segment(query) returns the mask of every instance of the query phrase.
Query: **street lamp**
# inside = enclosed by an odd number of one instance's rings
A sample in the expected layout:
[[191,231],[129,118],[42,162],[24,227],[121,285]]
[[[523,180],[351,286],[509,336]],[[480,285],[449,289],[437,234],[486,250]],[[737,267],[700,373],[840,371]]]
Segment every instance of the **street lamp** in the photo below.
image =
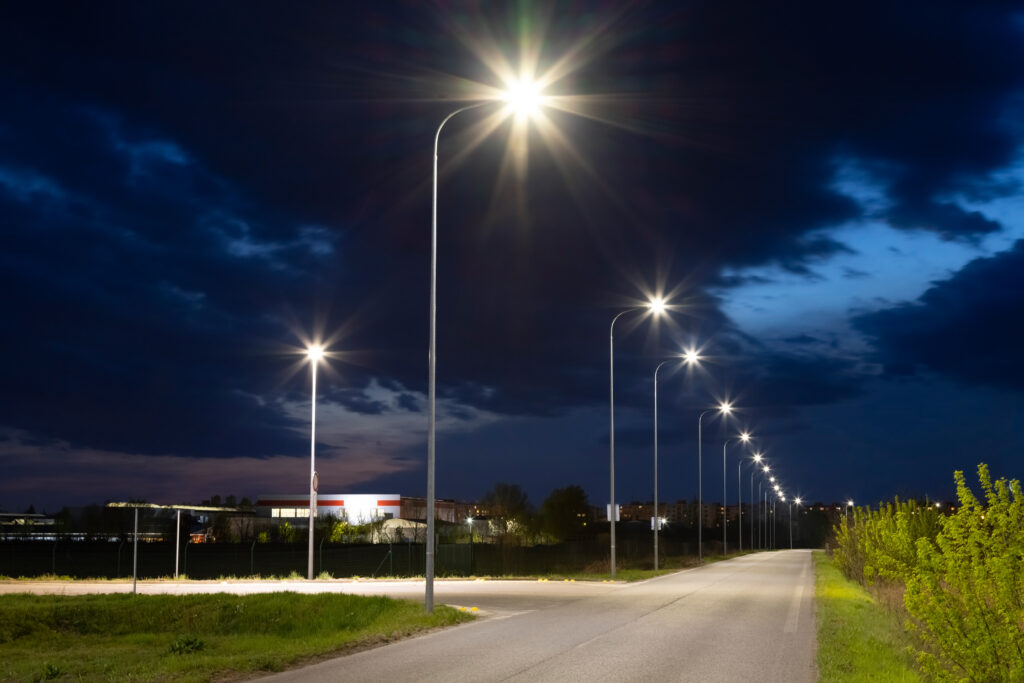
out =
[[[654,517],[652,521],[654,536],[654,569],[658,570],[659,560],[659,554],[658,537],[662,519],[660,515],[658,495],[658,396],[657,392],[658,378],[658,370],[672,359],[660,362],[654,372],[654,392],[653,396],[654,414],[653,434],[654,440],[653,462],[654,466]],[[695,349],[688,349],[681,357],[684,363],[692,365],[699,362],[701,358]]]
[[319,345],[311,345],[307,350],[306,355],[310,362],[312,382],[310,467],[309,494],[309,522],[308,545],[308,569],[307,576],[308,580],[313,580],[314,556],[314,522],[316,514],[317,477],[315,467],[315,436],[316,414],[316,388],[317,366],[324,356],[324,349]]
[[[738,502],[739,518],[738,522],[739,534],[739,551],[742,552],[742,499],[741,472],[743,461],[743,457],[738,460],[737,473],[738,495]],[[750,477],[750,544],[751,550],[753,550],[753,522],[754,518],[753,511],[753,479],[754,469],[752,468]],[[763,456],[758,452],[753,454],[752,459],[755,466],[761,463]]]
[[849,525],[850,518],[850,514],[854,503],[855,502],[851,499],[847,501],[847,521]]
[[699,563],[702,563],[702,538],[703,516],[702,485],[702,420],[705,414],[717,410],[720,415],[726,416],[730,414],[732,410],[732,404],[727,401],[722,401],[717,408],[703,411],[699,416],[698,421],[698,557]]
[[[766,524],[767,508],[767,491],[762,497],[762,488],[765,476],[759,480],[758,493],[758,525],[759,547],[765,549]],[[761,473],[766,476],[770,471],[770,465],[764,464]]]
[[436,301],[438,158],[439,139],[443,126],[457,114],[498,102],[505,102],[509,111],[521,115],[525,115],[535,111],[543,101],[539,85],[523,80],[512,85],[501,98],[479,102],[459,108],[446,116],[437,127],[434,143],[432,201],[431,230],[430,283],[428,370],[428,416],[426,528],[425,575],[425,610],[430,614],[433,610],[435,501],[436,369]]
[[723,529],[723,555],[727,555],[727,491],[726,454],[727,446],[730,441],[740,440],[745,444],[749,442],[751,435],[747,432],[742,432],[739,436],[734,439],[726,439],[723,445],[723,521],[722,525]]
[[[791,502],[789,512],[790,524],[790,549],[793,550],[793,540],[792,517],[792,504]],[[795,502],[798,508],[798,514],[799,512],[799,507],[801,503],[801,498],[797,497],[792,502]]]
[[645,307],[636,307],[627,309],[617,314],[611,321],[609,339],[610,363],[610,371],[609,375],[610,383],[610,431],[609,435],[610,449],[610,504],[608,513],[610,526],[610,570],[611,578],[614,579],[616,574],[616,520],[615,487],[614,444],[614,323],[624,314],[645,308],[652,314],[656,316],[661,315],[666,309],[665,301],[660,297],[655,297],[650,300]]

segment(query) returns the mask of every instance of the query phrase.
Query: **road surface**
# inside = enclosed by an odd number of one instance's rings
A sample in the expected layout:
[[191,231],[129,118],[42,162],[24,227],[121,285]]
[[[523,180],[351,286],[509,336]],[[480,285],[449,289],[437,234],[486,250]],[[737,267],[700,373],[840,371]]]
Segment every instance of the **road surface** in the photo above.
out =
[[451,604],[478,603],[490,616],[473,623],[267,677],[266,683],[314,683],[332,681],[518,681],[525,682],[548,681],[816,681],[816,642],[813,605],[813,567],[810,551],[785,551],[750,555],[634,584],[532,583],[532,591],[499,582],[436,584],[436,599]]
[[[447,682],[526,681],[816,681],[816,640],[813,605],[814,572],[810,550],[758,553],[636,583],[443,580],[435,583],[436,602],[480,610],[478,621],[259,679],[268,683],[312,683],[340,681],[443,681]],[[423,600],[424,581],[299,581],[158,582],[139,581],[138,593],[249,593],[275,591],[341,592]],[[18,582],[0,583],[0,593],[21,592],[69,594],[131,591],[131,582]]]

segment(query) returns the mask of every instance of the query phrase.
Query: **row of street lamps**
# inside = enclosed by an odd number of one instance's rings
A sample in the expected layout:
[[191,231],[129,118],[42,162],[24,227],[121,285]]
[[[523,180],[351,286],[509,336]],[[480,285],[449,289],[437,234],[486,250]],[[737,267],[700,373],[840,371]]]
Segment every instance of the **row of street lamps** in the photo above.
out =
[[[434,139],[431,228],[428,377],[428,409],[426,511],[425,608],[428,613],[433,611],[434,602],[435,514],[436,363],[437,239],[438,151],[441,131],[447,122],[460,113],[501,102],[505,103],[508,111],[522,116],[532,114],[545,100],[537,84],[522,81],[512,84],[501,97],[464,106],[448,114],[438,126]],[[312,372],[312,411],[310,477],[309,549],[308,578],[313,579],[313,535],[316,506],[317,478],[315,467],[315,429],[316,369],[326,350],[316,344],[307,350]],[[625,313],[642,309],[633,307],[613,317],[609,335],[610,393],[610,534],[611,576],[615,577],[615,476],[614,453],[614,323]],[[655,568],[658,562],[657,419],[657,373],[665,361],[655,368],[655,471],[654,475],[655,513],[654,528]],[[701,437],[702,421],[705,414],[716,410],[726,416],[731,410],[730,403],[723,403],[716,408],[702,412],[698,419],[698,501],[703,522],[701,474]],[[647,308],[654,316],[665,312],[665,303],[661,298],[651,301]],[[685,363],[693,364],[699,361],[698,353],[691,349],[681,357]],[[723,505],[726,498],[725,462],[727,441],[723,448]],[[701,522],[698,526],[699,554],[702,558]],[[749,440],[749,434],[738,437],[745,443]],[[726,529],[723,523],[723,548],[726,541]]]
[[[667,308],[664,299],[654,298],[644,307],[636,307],[620,312],[611,320],[609,340],[610,364],[609,380],[610,404],[609,425],[610,504],[608,510],[610,529],[610,572],[613,579],[616,574],[616,532],[615,471],[614,384],[614,324],[624,314],[645,309],[653,316],[664,314]],[[661,361],[654,369],[654,422],[653,426],[654,456],[654,515],[652,519],[654,554],[654,568],[659,569],[659,533],[661,522],[658,492],[658,375],[661,367],[675,359],[692,366],[700,362],[701,357],[697,351],[691,348],[676,358]],[[730,415],[733,409],[731,402],[723,401],[717,407],[702,411],[698,417],[698,560],[702,563],[703,551],[702,428],[705,415],[716,412],[723,417]],[[722,461],[723,467],[723,554],[727,552],[728,544],[727,511],[727,452],[729,444],[738,441],[746,445],[750,443],[751,437],[749,432],[744,431],[735,437],[724,440]],[[739,459],[737,473],[739,548],[742,552],[742,500],[741,471],[743,458]],[[771,480],[776,494],[785,502],[784,495],[772,475]],[[764,456],[760,453],[754,453],[752,460],[755,464],[761,464]],[[753,470],[751,476],[751,504],[753,504]],[[763,463],[763,473],[767,475],[771,468]],[[753,515],[751,521],[751,546],[753,546]],[[801,499],[797,497],[796,502],[800,505]]]

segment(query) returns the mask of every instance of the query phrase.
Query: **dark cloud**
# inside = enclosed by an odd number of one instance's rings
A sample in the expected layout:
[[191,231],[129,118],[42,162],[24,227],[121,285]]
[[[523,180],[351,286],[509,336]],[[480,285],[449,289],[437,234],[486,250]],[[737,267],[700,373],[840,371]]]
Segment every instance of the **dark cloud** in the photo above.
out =
[[[87,447],[138,453],[204,456],[304,454],[303,425],[290,411],[308,400],[308,371],[285,351],[314,328],[337,333],[336,346],[350,353],[322,378],[322,396],[364,416],[423,410],[426,369],[431,150],[435,127],[465,93],[464,79],[494,80],[457,34],[491,35],[514,47],[519,17],[494,4],[342,3],[313,7],[213,2],[198,15],[172,4],[66,6],[9,3],[0,10],[0,85],[6,97],[0,124],[0,269],[3,426]],[[585,38],[590,58],[558,85],[567,92],[596,96],[591,118],[550,113],[580,159],[531,133],[525,178],[503,171],[507,126],[471,150],[475,113],[451,121],[440,141],[438,379],[448,414],[469,422],[480,408],[503,416],[560,418],[607,402],[609,323],[650,289],[671,292],[680,309],[658,326],[633,313],[616,327],[616,395],[625,410],[647,407],[655,362],[695,342],[717,357],[705,378],[666,375],[666,404],[692,410],[727,388],[750,408],[778,415],[861,396],[856,361],[817,354],[816,340],[787,334],[796,356],[767,350],[739,332],[707,290],[763,281],[746,268],[772,265],[808,277],[848,247],[822,234],[822,229],[867,218],[966,242],[994,233],[1001,223],[956,202],[1009,196],[1019,188],[1000,176],[1022,147],[1018,111],[1024,67],[1016,6],[999,3],[858,3],[650,2],[612,13],[604,3],[519,6],[534,19],[548,17],[542,67]],[[980,310],[1015,312],[1014,302],[983,286],[976,263],[914,305],[859,318],[891,373],[924,367],[969,381],[1014,384],[1012,323],[978,318]],[[880,212],[835,187],[837,163],[860,163],[888,200]],[[975,341],[936,315],[945,307],[995,336],[980,363],[950,360]],[[378,400],[373,385],[398,397]]]
[[926,370],[963,382],[1024,390],[1024,371],[1017,359],[1024,330],[1024,296],[1021,285],[1024,274],[1024,241],[1018,241],[1012,249],[992,257],[976,259],[949,279],[935,284],[915,302],[860,316],[854,319],[856,327],[872,338],[877,350],[877,359],[891,376],[910,376]]

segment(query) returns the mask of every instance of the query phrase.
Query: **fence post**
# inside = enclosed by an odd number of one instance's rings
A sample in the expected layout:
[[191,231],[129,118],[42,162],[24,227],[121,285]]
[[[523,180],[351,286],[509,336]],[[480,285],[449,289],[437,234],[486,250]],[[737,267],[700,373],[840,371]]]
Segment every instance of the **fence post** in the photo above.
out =
[[134,512],[134,522],[133,545],[133,577],[132,590],[133,594],[136,594],[137,590],[137,552],[138,530],[138,507],[135,507]]

